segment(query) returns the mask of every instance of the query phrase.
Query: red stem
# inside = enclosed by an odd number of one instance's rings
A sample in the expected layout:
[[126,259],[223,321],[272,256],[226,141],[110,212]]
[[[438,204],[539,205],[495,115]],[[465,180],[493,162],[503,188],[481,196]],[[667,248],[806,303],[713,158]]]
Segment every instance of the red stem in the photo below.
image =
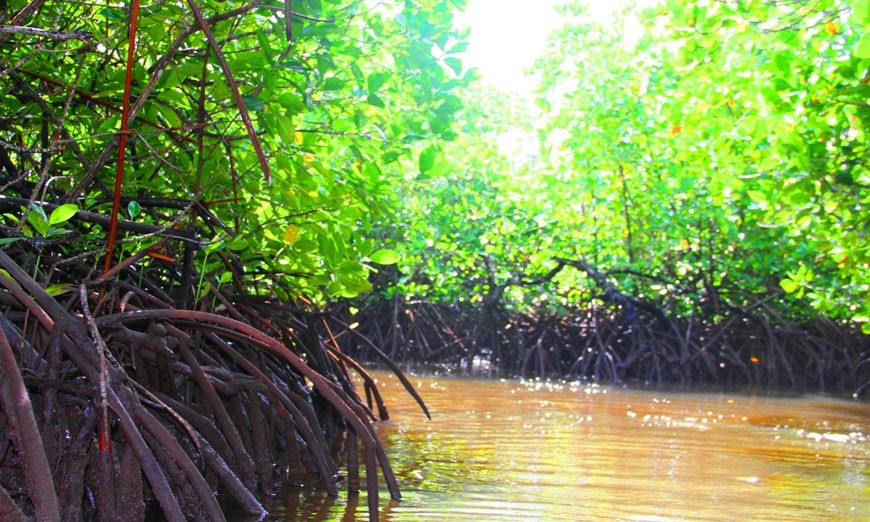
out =
[[117,229],[118,218],[121,202],[121,189],[123,181],[125,152],[129,121],[133,63],[135,55],[135,45],[138,23],[140,0],[133,0],[130,22],[127,60],[124,93],[121,117],[121,124],[117,165],[115,180],[113,206],[106,249],[107,251],[104,266],[104,271],[108,271],[112,265],[112,258]]

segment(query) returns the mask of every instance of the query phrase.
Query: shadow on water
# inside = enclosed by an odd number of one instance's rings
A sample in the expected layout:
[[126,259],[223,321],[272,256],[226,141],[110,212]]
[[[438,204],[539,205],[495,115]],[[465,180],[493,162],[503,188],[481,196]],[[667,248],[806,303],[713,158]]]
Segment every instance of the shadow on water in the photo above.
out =
[[[378,427],[403,489],[403,502],[380,501],[383,520],[405,521],[440,520],[614,520],[637,521],[717,520],[775,520],[802,521],[870,519],[870,406],[816,396],[779,397],[732,393],[685,393],[673,390],[641,391],[573,383],[506,380],[480,380],[445,377],[413,377],[412,381],[433,412],[433,421],[427,421],[391,374],[377,373],[393,419]],[[331,498],[320,492],[289,491],[272,510],[271,520],[340,521],[367,520],[365,498]]]

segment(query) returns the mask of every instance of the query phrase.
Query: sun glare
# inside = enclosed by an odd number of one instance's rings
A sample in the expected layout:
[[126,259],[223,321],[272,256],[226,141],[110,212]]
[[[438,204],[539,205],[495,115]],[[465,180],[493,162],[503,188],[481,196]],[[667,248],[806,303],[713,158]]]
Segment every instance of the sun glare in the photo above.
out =
[[[546,48],[547,36],[564,22],[554,8],[567,2],[563,0],[540,0],[534,3],[523,0],[469,0],[466,10],[457,17],[457,26],[470,28],[469,47],[465,60],[469,66],[476,67],[484,83],[502,90],[520,93],[530,93],[536,84],[535,78],[525,73],[533,64],[536,57],[540,56]],[[625,4],[626,0],[586,1],[588,11],[594,19],[605,20]]]

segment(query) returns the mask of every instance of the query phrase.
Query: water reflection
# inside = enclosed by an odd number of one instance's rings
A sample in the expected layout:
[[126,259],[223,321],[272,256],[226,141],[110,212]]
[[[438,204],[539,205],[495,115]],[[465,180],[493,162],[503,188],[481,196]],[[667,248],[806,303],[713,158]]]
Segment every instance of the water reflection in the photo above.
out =
[[[560,383],[423,378],[412,379],[432,411],[433,421],[427,421],[391,374],[378,374],[393,420],[378,427],[403,488],[403,502],[382,502],[383,521],[461,520],[614,520],[637,521],[713,520],[870,520],[870,463],[868,433],[870,406],[821,398],[768,398],[743,395],[637,391]],[[365,498],[333,500],[320,493],[293,493],[272,520],[367,520]]]

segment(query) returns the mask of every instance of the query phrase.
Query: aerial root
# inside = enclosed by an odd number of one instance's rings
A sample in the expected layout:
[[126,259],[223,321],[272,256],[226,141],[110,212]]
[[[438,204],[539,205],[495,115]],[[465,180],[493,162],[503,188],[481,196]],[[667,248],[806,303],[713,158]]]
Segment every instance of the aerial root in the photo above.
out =
[[[338,329],[353,321],[358,327],[338,339],[343,353],[374,362],[384,355],[397,362],[489,375],[566,378],[612,383],[742,386],[862,395],[870,388],[870,339],[854,328],[813,314],[802,323],[790,323],[771,305],[776,296],[768,296],[744,305],[729,304],[720,294],[715,308],[703,306],[704,300],[692,295],[700,304],[690,313],[676,313],[671,304],[639,299],[620,291],[609,273],[603,273],[580,261],[563,259],[559,269],[571,266],[588,274],[593,288],[575,293],[576,304],[549,306],[544,302],[535,309],[516,310],[503,301],[497,287],[473,305],[466,303],[445,304],[428,301],[409,301],[401,296],[378,300],[376,295],[352,306],[360,311],[351,316],[348,304],[338,304],[331,310],[332,322]],[[517,280],[511,284],[546,285],[553,274],[531,281]],[[388,347],[386,354],[377,347]]]
[[[299,332],[300,324],[316,329],[317,322],[290,321],[283,313],[269,318],[269,334],[257,327],[266,315],[262,309],[250,318],[225,295],[231,317],[207,312],[153,307],[161,299],[150,299],[142,288],[125,296],[124,312],[113,313],[121,285],[82,286],[82,298],[62,302],[50,295],[5,252],[0,251],[0,267],[13,277],[0,275],[5,307],[0,325],[0,390],[3,401],[0,431],[12,435],[13,449],[2,454],[8,473],[0,474],[0,513],[4,520],[24,520],[33,515],[40,520],[119,519],[133,513],[144,513],[144,504],[156,506],[167,520],[225,520],[225,502],[219,504],[214,491],[221,491],[239,509],[261,517],[266,511],[256,495],[273,490],[275,480],[283,475],[317,484],[332,495],[338,495],[337,441],[345,437],[349,493],[359,492],[360,462],[364,465],[370,519],[378,519],[379,474],[383,476],[391,497],[400,499],[399,487],[371,423],[376,417],[356,393],[349,369],[361,372],[367,394],[378,396],[372,379],[358,363],[331,345],[320,342],[320,332]],[[382,400],[378,399],[380,414],[386,416]]]

